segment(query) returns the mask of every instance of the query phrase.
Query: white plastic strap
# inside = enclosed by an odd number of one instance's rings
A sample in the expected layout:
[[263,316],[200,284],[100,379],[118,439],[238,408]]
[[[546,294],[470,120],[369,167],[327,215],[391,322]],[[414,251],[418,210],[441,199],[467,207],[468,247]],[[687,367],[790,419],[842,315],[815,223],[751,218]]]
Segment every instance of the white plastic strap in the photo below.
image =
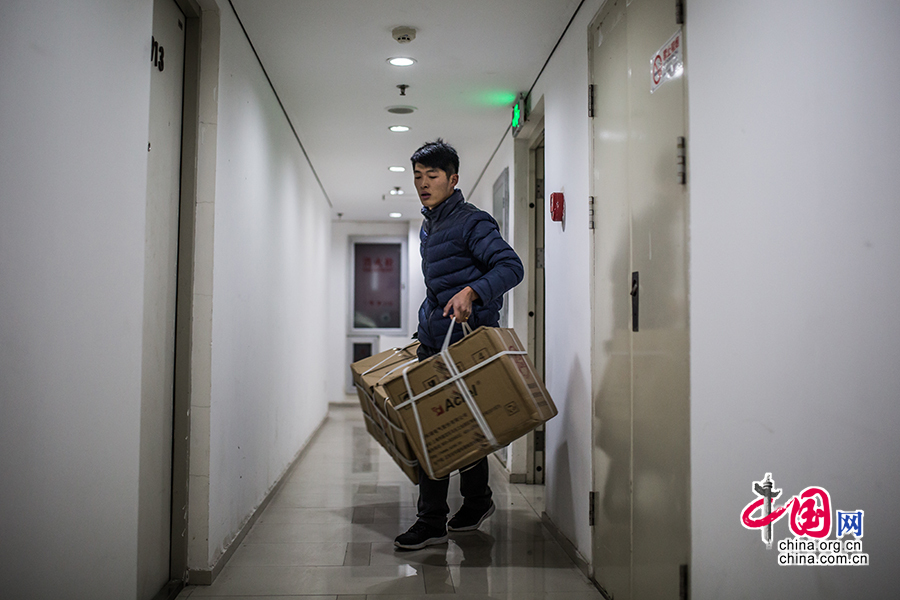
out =
[[[369,406],[383,417],[392,428],[401,433],[405,434],[405,430],[400,426],[396,425],[388,416],[385,411],[378,404],[370,393],[359,385],[356,385],[357,389],[361,390],[368,401]],[[388,405],[395,413],[396,409],[392,406]],[[369,415],[364,412],[365,416],[369,417]],[[384,431],[384,427],[378,427]]]
[[412,346],[417,344],[417,341],[413,341],[413,342],[401,348],[392,348],[392,353],[387,357],[360,375],[365,375],[373,371],[378,369],[381,365],[390,360],[399,354],[408,350]]
[[[446,380],[435,386],[427,389],[419,394],[410,396],[407,400],[399,404],[394,408],[398,410],[406,406],[413,404],[420,399],[448,385],[451,385],[457,382],[459,378],[464,378],[481,368],[504,356],[511,355],[526,355],[528,351],[520,350],[509,350],[500,352],[464,371],[452,376]],[[403,374],[408,393],[411,393],[411,389],[405,369]]]
[[[441,350],[442,353],[446,351],[449,347],[452,336],[453,329],[456,322],[456,318],[455,316],[451,318],[451,322],[444,340]],[[472,333],[472,329],[467,322],[461,322],[462,330],[463,328],[464,337]]]
[[[364,417],[385,434],[384,439],[388,446],[389,453],[397,460],[410,467],[414,467],[418,465],[418,461],[414,459],[407,459],[399,450],[387,435],[382,424],[375,420],[372,416],[365,412],[363,412]],[[359,386],[355,386],[361,390],[371,406],[379,413],[390,426],[400,432],[405,434],[404,430],[393,423],[378,406],[373,397],[366,390]]]
[[399,354],[403,350],[398,348],[392,348],[393,352],[388,356],[381,361],[364,372],[360,375],[362,376],[367,374],[378,369],[382,365],[390,360]]
[[393,369],[385,373],[379,380],[380,381],[396,372],[398,370],[409,365],[419,362],[417,358],[406,362],[402,363]]
[[[395,409],[411,404],[413,414],[415,419],[421,445],[422,452],[425,458],[426,466],[429,477],[434,478],[434,471],[424,437],[424,433],[418,408],[414,401],[422,396],[414,396],[412,392],[407,373],[410,366],[403,369],[402,376],[409,396],[409,400],[398,405]],[[441,351],[442,354],[447,351],[455,322],[455,315],[451,320]]]
[[[398,449],[394,445],[390,443],[390,439],[385,438],[389,445],[387,449],[394,459],[397,460],[410,467],[414,467],[418,465],[418,461],[414,459],[408,459],[400,453]],[[381,428],[377,421],[376,421],[368,414],[364,413],[364,417],[370,421],[375,426]]]
[[[424,438],[424,434],[417,406],[413,403],[412,410],[416,423],[419,436],[421,443],[421,447],[425,460],[425,467],[430,478],[435,479],[434,471]],[[407,376],[407,371],[409,367],[407,367],[403,372],[404,379],[408,392],[411,394],[410,388]],[[405,404],[404,402],[401,406]]]
[[[400,426],[396,425],[385,413],[387,411],[382,411],[381,414],[384,415],[387,420],[389,425],[394,429],[401,433],[406,434],[405,430]],[[392,405],[388,404],[389,407],[396,413],[396,409],[394,409]]]
[[[495,447],[498,445],[496,439],[480,409],[468,389],[449,353],[449,343],[454,325],[456,321],[455,315],[451,320],[450,327],[443,346],[441,350],[441,355],[463,398],[469,407],[472,414],[485,436],[491,447]],[[463,323],[464,333],[467,325]]]
[[[403,380],[409,396],[407,400],[394,407],[396,411],[410,404],[415,419],[428,474],[434,479],[434,470],[431,463],[424,437],[424,433],[416,401],[430,394],[447,385],[456,384],[464,400],[491,447],[496,449],[499,445],[484,416],[474,399],[465,385],[464,377],[491,362],[505,355],[525,355],[526,351],[504,351],[497,354],[460,373],[450,357],[449,350],[449,343],[456,320],[453,316],[440,353],[441,357],[452,377],[434,387],[430,388],[417,395],[413,394],[408,376],[408,371],[412,365],[406,367],[402,372]],[[467,323],[463,323],[463,329],[471,334],[471,329]]]

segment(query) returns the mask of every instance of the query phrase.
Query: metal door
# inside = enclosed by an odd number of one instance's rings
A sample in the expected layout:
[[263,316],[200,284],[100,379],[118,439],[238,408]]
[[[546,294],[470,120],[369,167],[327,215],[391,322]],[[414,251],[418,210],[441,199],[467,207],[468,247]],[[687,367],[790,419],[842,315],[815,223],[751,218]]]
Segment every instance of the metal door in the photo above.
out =
[[639,273],[638,305],[639,327],[632,334],[633,385],[633,593],[635,598],[680,598],[686,581],[681,581],[689,561],[689,381],[687,267],[687,193],[681,178],[684,169],[680,163],[685,133],[684,80],[677,66],[671,79],[664,79],[664,63],[672,56],[684,56],[674,0],[635,0],[628,5],[628,55],[632,75],[629,79],[629,135],[628,174],[632,237],[632,273]]
[[[531,143],[529,154],[528,185],[530,198],[528,202],[529,214],[529,240],[528,244],[531,254],[524,262],[531,271],[528,281],[528,311],[529,323],[527,343],[529,355],[540,377],[545,378],[545,300],[544,237],[545,228],[544,177],[545,155],[543,130],[540,130]],[[545,480],[545,426],[541,425],[525,437],[525,483],[543,485]]]
[[632,456],[631,349],[629,283],[631,254],[630,206],[627,192],[628,116],[626,22],[625,0],[608,3],[591,30],[593,92],[593,191],[594,195],[592,333],[593,452],[594,490],[593,566],[596,580],[618,598],[631,599],[631,543],[632,507],[631,484]]
[[593,305],[594,454],[595,516],[593,559],[596,580],[617,598],[679,598],[686,593],[686,573],[689,557],[689,431],[687,261],[687,195],[683,178],[685,123],[683,73],[683,43],[674,0],[623,0],[608,3],[592,26],[592,81],[594,88],[593,148],[595,211]]
[[173,0],[157,0],[154,4],[152,37],[147,66],[151,71],[147,193],[146,200],[144,303],[139,497],[138,598],[151,598],[169,582],[170,572],[175,334],[178,228],[181,161],[185,18]]

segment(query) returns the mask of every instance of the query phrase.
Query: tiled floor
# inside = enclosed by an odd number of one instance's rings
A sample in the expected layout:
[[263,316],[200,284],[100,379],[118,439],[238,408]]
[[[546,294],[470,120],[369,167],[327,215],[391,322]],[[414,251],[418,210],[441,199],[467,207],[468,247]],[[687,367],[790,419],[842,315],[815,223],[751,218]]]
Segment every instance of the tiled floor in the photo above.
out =
[[[417,489],[366,432],[359,408],[333,407],[324,427],[212,586],[187,587],[177,598],[194,598],[308,600],[413,600],[418,598],[473,600],[603,600],[600,595],[541,524],[540,514],[543,508],[543,487],[509,484],[500,464],[491,459],[491,485],[498,511],[476,532],[451,534],[449,543],[411,552],[395,552],[392,539],[415,521]],[[457,481],[451,481],[451,512],[461,504]]]

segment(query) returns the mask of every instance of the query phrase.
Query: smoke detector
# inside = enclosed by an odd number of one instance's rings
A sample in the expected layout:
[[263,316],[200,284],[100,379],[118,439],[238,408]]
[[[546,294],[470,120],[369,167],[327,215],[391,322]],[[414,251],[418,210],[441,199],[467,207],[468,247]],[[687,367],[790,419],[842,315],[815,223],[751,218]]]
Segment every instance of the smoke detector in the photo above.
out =
[[408,43],[414,40],[416,36],[416,29],[406,26],[400,26],[392,29],[392,37],[401,44]]

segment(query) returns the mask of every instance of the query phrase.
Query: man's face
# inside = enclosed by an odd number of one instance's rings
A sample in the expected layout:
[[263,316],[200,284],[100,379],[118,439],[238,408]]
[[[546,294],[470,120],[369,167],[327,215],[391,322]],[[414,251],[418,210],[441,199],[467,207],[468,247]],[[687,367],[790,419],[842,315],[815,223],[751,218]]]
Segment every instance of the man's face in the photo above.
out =
[[415,163],[414,168],[415,185],[422,205],[429,209],[433,209],[453,194],[455,187],[458,182],[458,174],[449,175],[443,170],[438,168],[425,166],[420,163]]

